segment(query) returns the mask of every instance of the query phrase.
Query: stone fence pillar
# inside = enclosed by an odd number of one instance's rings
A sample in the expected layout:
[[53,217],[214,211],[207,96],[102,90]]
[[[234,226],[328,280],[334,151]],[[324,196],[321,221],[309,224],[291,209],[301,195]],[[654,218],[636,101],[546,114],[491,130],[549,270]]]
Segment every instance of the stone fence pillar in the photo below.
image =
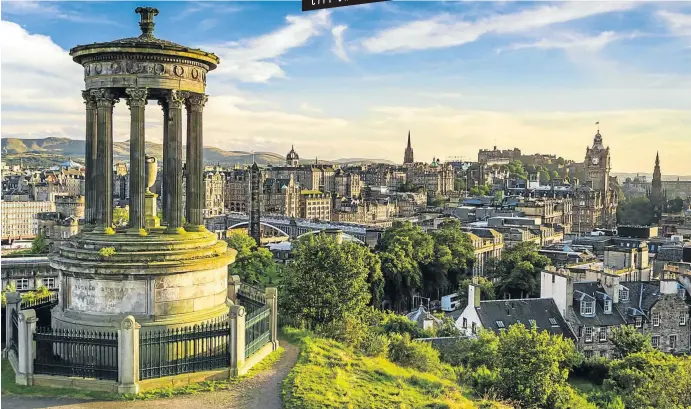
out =
[[5,337],[5,348],[2,353],[2,357],[6,358],[10,347],[12,334],[12,314],[15,309],[18,313],[21,308],[21,297],[18,292],[6,293],[6,308]]
[[265,289],[266,305],[270,307],[271,313],[270,318],[271,340],[273,346],[273,350],[276,350],[279,346],[277,338],[278,332],[278,315],[277,292],[277,288],[270,287]]
[[239,304],[237,298],[238,292],[240,288],[241,282],[239,275],[233,275],[228,278],[227,292],[227,296],[235,305]]
[[18,328],[19,332],[18,341],[18,371],[15,378],[17,384],[24,385],[33,385],[33,364],[35,356],[35,347],[33,337],[37,320],[35,310],[31,309],[18,312]]
[[230,348],[230,376],[238,376],[243,374],[247,371],[243,371],[245,359],[245,307],[238,305],[231,305],[229,309],[229,314],[230,332],[229,336]]
[[139,389],[138,381],[139,379],[139,333],[141,325],[136,322],[132,315],[126,317],[117,325],[118,339],[118,393],[122,394],[131,393],[138,393]]

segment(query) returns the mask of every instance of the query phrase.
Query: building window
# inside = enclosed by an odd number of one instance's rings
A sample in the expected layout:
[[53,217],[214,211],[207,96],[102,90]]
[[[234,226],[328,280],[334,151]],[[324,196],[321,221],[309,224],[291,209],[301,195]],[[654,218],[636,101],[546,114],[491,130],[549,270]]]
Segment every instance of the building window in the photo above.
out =
[[16,289],[19,290],[28,290],[29,288],[29,280],[25,278],[18,278],[20,279],[16,279]]
[[49,289],[54,289],[56,288],[55,283],[55,278],[51,278],[44,278],[42,279],[43,285]]
[[637,328],[641,328],[642,326],[642,317],[635,317],[635,327]]
[[505,328],[503,321],[499,320],[495,321],[498,328]]
[[657,348],[659,347],[660,337],[661,336],[656,335],[654,336],[652,336],[651,341],[652,347]]
[[476,324],[474,321],[471,326],[471,330],[473,334],[476,334]]
[[589,342],[588,343],[593,341],[592,334],[593,336],[593,328],[591,327],[585,327],[584,330],[584,338],[585,342]]
[[686,312],[681,312],[679,316],[679,325],[682,326],[686,325],[687,317]]
[[462,326],[465,330],[467,327],[467,318],[464,317],[462,322]]
[[590,350],[586,350],[585,352],[584,350],[584,355],[586,359],[592,359],[594,356],[594,351]]
[[659,312],[655,312],[652,316],[652,322],[654,327],[656,327],[660,326],[660,321],[661,321]]
[[629,299],[629,291],[627,288],[623,287],[620,290],[620,301],[627,302]]
[[600,351],[600,357],[605,358],[607,358],[607,351]]
[[685,299],[686,295],[686,291],[685,288],[682,287],[678,289],[678,294],[679,296],[682,300]]
[[549,321],[552,327],[558,327],[558,324],[555,318],[549,318]]
[[604,313],[607,314],[611,314],[612,312],[612,301],[610,300],[605,300],[604,303]]
[[669,338],[669,345],[670,349],[676,349],[677,345],[677,335],[670,335]]
[[608,328],[606,327],[601,327],[599,333],[599,341],[602,342],[607,342],[608,338]]
[[556,276],[554,275],[552,275],[552,283],[555,283]]
[[594,301],[582,301],[581,304],[580,309],[581,315],[585,316],[594,314]]

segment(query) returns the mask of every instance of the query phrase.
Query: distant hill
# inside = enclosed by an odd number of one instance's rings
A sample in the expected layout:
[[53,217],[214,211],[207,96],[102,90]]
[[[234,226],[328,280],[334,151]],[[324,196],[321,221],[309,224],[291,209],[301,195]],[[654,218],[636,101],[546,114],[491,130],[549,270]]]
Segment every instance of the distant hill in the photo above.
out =
[[[8,162],[16,162],[21,159],[26,166],[53,166],[64,161],[69,157],[79,162],[84,162],[85,141],[50,137],[52,138],[34,139],[3,138],[1,143],[2,159]],[[204,162],[208,164],[219,164],[223,166],[231,166],[237,164],[251,164],[253,159],[259,164],[282,164],[285,160],[284,156],[268,152],[257,152],[253,153],[241,151],[227,151],[214,147],[204,147]],[[114,162],[129,161],[129,141],[123,142],[114,142],[113,147]],[[163,148],[161,143],[146,142],[146,153],[157,158],[162,161]],[[183,157],[185,151],[183,146]]]
[[378,159],[356,158],[344,158],[340,159],[336,159],[329,162],[340,164],[369,164],[380,163],[392,165],[395,165],[396,163],[392,161],[383,159]]

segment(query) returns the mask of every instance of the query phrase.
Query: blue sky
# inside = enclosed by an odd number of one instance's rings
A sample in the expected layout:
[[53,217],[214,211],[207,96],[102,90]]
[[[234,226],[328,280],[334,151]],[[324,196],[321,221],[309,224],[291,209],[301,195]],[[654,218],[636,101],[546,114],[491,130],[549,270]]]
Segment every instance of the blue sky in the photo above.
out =
[[[215,52],[222,58],[219,68],[208,76],[205,136],[207,144],[230,150],[287,151],[292,143],[303,157],[371,157],[401,161],[407,132],[412,131],[414,152],[419,160],[453,156],[476,157],[478,148],[520,148],[527,152],[555,153],[580,162],[600,120],[604,142],[611,146],[615,172],[651,171],[655,152],[659,149],[664,174],[691,174],[691,2],[390,2],[303,13],[299,2],[58,2],[2,1],[2,137],[64,136],[83,139],[83,106],[79,92],[83,85],[81,68],[65,54],[74,45],[139,35],[135,7],[149,4],[158,8],[155,36]],[[147,139],[161,140],[158,108],[150,103],[147,112]],[[116,107],[115,139],[128,140],[127,109]]]

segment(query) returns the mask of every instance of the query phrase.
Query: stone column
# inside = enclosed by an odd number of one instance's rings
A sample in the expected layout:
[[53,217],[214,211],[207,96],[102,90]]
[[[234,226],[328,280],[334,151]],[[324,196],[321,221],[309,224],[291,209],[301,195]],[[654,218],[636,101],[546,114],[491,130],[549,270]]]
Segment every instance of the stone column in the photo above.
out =
[[6,308],[5,337],[6,340],[5,345],[5,349],[3,352],[3,357],[7,358],[7,353],[10,347],[12,334],[12,312],[16,310],[19,312],[21,307],[21,297],[18,292],[6,293]]
[[203,231],[203,210],[205,206],[205,188],[203,182],[203,172],[204,168],[203,161],[203,109],[208,97],[203,94],[198,94],[190,93],[186,101],[188,128],[186,151],[187,176],[186,191],[186,210],[188,226],[185,228],[191,231]]
[[19,329],[18,350],[18,371],[15,378],[17,384],[22,385],[33,385],[33,364],[35,355],[35,351],[33,339],[34,328],[37,321],[34,309],[19,311],[18,322]]
[[168,113],[167,120],[167,142],[164,147],[164,195],[169,214],[164,216],[168,223],[166,232],[174,234],[178,232],[182,227],[183,211],[181,202],[182,197],[182,107],[184,100],[178,91],[173,90],[167,95],[166,100]]
[[163,119],[162,123],[163,127],[163,159],[161,171],[161,183],[160,188],[161,202],[162,222],[167,225],[167,216],[169,213],[167,197],[165,193],[167,178],[167,170],[166,149],[168,142],[168,118],[169,114],[167,101],[164,97],[157,102],[162,107],[163,115]]
[[97,90],[92,90],[91,94],[95,97],[97,106],[97,141],[96,172],[94,179],[95,193],[98,204],[98,213],[96,219],[97,230],[104,231],[113,226],[112,212],[113,210],[113,193],[112,189],[113,177],[113,147],[112,122],[113,107],[119,100],[111,89],[102,88]]
[[227,287],[227,295],[228,299],[232,301],[234,305],[239,303],[237,298],[238,292],[240,288],[241,282],[239,275],[233,275],[229,277]]
[[245,307],[237,305],[232,305],[229,309],[229,314],[230,332],[229,336],[230,348],[230,376],[238,376],[244,373],[243,369],[245,360]]
[[138,393],[139,389],[138,380],[139,382],[139,333],[141,325],[136,322],[134,317],[130,315],[126,317],[117,325],[118,337],[118,393],[123,394]]
[[128,96],[127,103],[130,109],[131,119],[130,152],[130,175],[129,228],[136,233],[145,226],[145,206],[144,202],[145,188],[145,171],[146,167],[145,162],[146,157],[145,152],[145,107],[147,103],[147,88],[129,88],[125,91]]
[[95,186],[94,179],[96,162],[97,144],[97,107],[95,97],[88,91],[82,91],[82,96],[86,105],[86,132],[85,139],[86,143],[85,150],[85,221],[87,225],[94,225],[97,210],[97,200],[95,196]]
[[277,293],[277,288],[270,287],[265,289],[266,306],[267,304],[271,311],[270,321],[271,335],[271,341],[273,345],[273,350],[276,350],[279,346],[277,338],[278,332],[278,316]]

